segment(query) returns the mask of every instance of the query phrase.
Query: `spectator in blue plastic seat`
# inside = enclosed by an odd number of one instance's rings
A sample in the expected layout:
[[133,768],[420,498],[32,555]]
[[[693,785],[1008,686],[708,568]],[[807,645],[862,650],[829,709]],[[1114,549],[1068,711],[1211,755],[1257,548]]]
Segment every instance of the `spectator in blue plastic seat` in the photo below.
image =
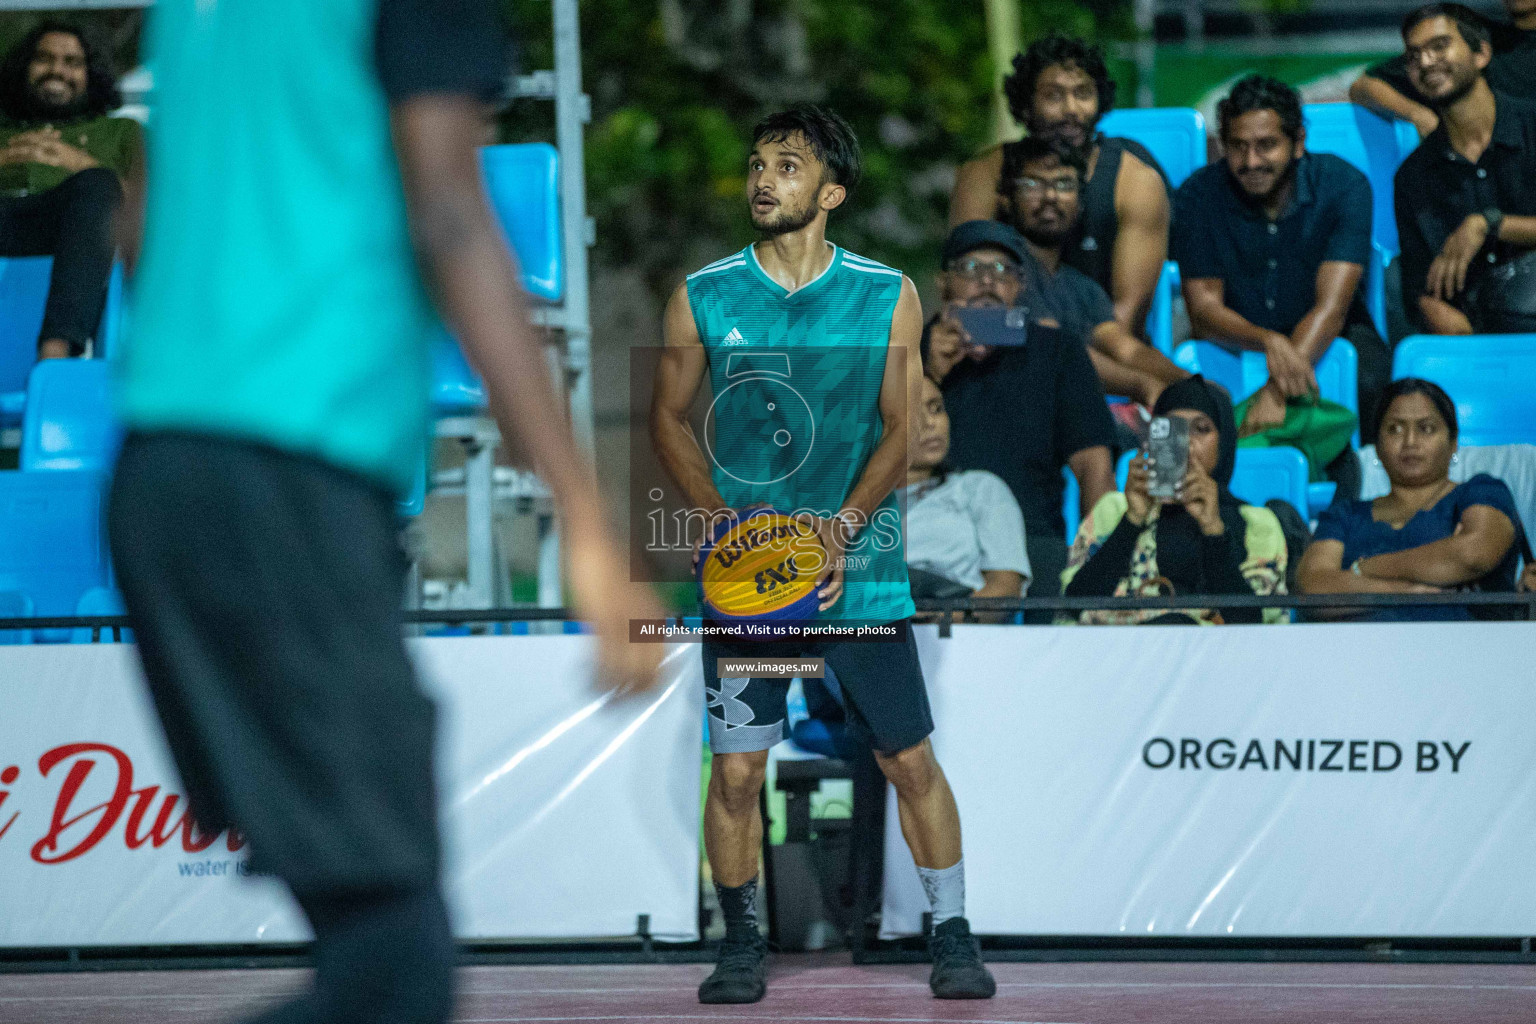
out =
[[1364,305],[1361,284],[1371,253],[1372,194],[1366,175],[1336,155],[1308,153],[1299,94],[1283,82],[1256,75],[1242,79],[1217,107],[1224,160],[1195,171],[1176,194],[1172,244],[1195,337],[1265,353],[1270,377],[1249,408],[1239,434],[1254,434],[1284,422],[1286,400],[1317,392],[1314,366],[1338,336],[1350,339],[1358,353],[1359,406],[1364,423],[1390,376],[1390,356]]
[[1426,332],[1440,334],[1536,332],[1536,103],[1496,92],[1486,78],[1491,54],[1486,24],[1452,5],[1431,4],[1408,15],[1403,28],[1410,77],[1439,113],[1440,125],[1404,162],[1396,174],[1394,202],[1402,250],[1402,287],[1406,312]]
[[[1503,0],[1510,21],[1488,24],[1493,53],[1486,73],[1493,90],[1515,97],[1536,100],[1536,0]],[[1370,67],[1350,86],[1350,99],[1383,115],[1409,121],[1417,127],[1421,140],[1431,134],[1439,125],[1439,117],[1432,103],[1423,96],[1413,82],[1406,55],[1399,55]],[[1461,20],[1480,19],[1480,15],[1459,4],[1443,4],[1445,8],[1458,8]]]
[[[1116,89],[1100,48],[1078,38],[1054,34],[1036,41],[1013,59],[1013,71],[1003,82],[1011,116],[1034,138],[1062,141],[1085,152],[1085,173],[1080,199],[1082,215],[1062,246],[1063,261],[1095,280],[1112,298],[1116,318],[1131,334],[1142,337],[1150,305],[1167,256],[1171,193],[1164,171],[1148,149],[1132,139],[1104,136],[1095,127],[1114,106]],[[999,196],[1006,153],[1016,142],[987,150],[959,168],[950,208],[949,225],[1001,216]]]
[[[1340,500],[1323,513],[1298,573],[1302,591],[1314,594],[1418,594],[1457,590],[1503,592],[1514,591],[1522,531],[1514,499],[1504,482],[1482,473],[1458,485],[1449,479],[1449,468],[1456,446],[1458,428],[1454,402],[1438,385],[1415,377],[1393,381],[1384,395],[1378,431],[1377,452],[1392,484],[1388,495],[1368,501]],[[1420,620],[1472,618],[1467,607],[1447,606],[1376,610],[1368,618]]]
[[1031,137],[1005,148],[1003,170],[999,185],[1006,220],[1015,227],[1028,245],[1022,265],[1025,283],[1020,300],[1038,318],[1049,319],[1090,346],[1089,355],[1106,394],[1123,396],[1152,407],[1164,387],[1189,375],[1160,352],[1139,339],[1116,319],[1113,303],[1102,286],[1065,261],[1065,246],[1081,219],[1081,198],[1087,166],[1081,150],[1049,137]]
[[942,390],[951,426],[950,462],[956,469],[985,469],[1006,482],[1024,516],[1028,559],[1037,580],[1051,581],[1050,592],[1067,558],[1062,515],[1063,466],[1069,466],[1080,485],[1080,503],[1084,514],[1101,495],[1115,488],[1111,451],[1116,431],[1084,344],[1058,327],[1031,323],[1026,346],[991,349],[974,343],[950,312],[954,306],[1015,306],[1023,288],[1021,265],[1028,251],[1016,230],[996,221],[974,221],[952,230],[942,251],[946,271],[940,280],[945,309],[926,323],[922,345],[925,372]]
[[[1235,467],[1237,436],[1232,406],[1223,389],[1196,376],[1166,388],[1154,410],[1157,415],[1184,418],[1190,426],[1189,468],[1174,499],[1157,500],[1148,493],[1157,466],[1144,454],[1132,460],[1124,491],[1107,493],[1081,523],[1063,575],[1063,593],[1070,597],[1121,597],[1284,594],[1286,590],[1287,547],[1281,524],[1271,509],[1241,503],[1227,488]],[[1185,610],[1111,610],[1084,612],[1075,620],[1088,624],[1199,624],[1285,622],[1284,609],[1216,609],[1195,607]]]
[[907,482],[902,496],[905,503],[905,554],[914,597],[1021,597],[1031,577],[1022,512],[1005,482],[987,470],[955,471],[944,463],[950,447],[950,424],[939,387],[925,376],[916,415],[912,419]]
[[137,121],[109,115],[122,102],[107,55],[79,27],[47,20],[22,39],[0,62],[0,256],[53,256],[49,293],[38,343],[39,359],[82,355],[100,320],[114,256],[113,219],[142,170],[142,139]]

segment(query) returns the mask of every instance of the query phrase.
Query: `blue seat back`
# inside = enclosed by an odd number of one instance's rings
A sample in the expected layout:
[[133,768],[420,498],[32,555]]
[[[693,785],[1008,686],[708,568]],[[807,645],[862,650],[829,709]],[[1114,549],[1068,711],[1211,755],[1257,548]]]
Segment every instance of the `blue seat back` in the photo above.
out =
[[0,394],[15,396],[7,404],[6,411],[19,416],[29,373],[36,362],[38,335],[42,322],[52,263],[51,257],[0,258]]
[[23,470],[109,470],[113,464],[122,438],[122,428],[114,413],[111,370],[106,360],[47,360],[35,366],[29,379],[27,405],[24,413],[20,465]]
[[1230,489],[1234,496],[1247,503],[1260,506],[1275,498],[1286,500],[1303,518],[1309,514],[1309,466],[1305,456],[1297,449],[1289,447],[1238,448]]
[[[1180,345],[1174,353],[1174,363],[1191,372],[1197,372],[1227,388],[1237,403],[1248,397],[1268,380],[1268,369],[1263,353],[1251,351],[1235,352],[1212,342],[1193,340]],[[1358,414],[1358,357],[1353,345],[1344,339],[1336,339],[1314,368],[1321,397],[1342,405]],[[1357,428],[1354,443],[1358,448],[1359,436]]]
[[1149,342],[1160,352],[1171,358],[1173,351],[1173,314],[1174,300],[1181,287],[1181,279],[1178,264],[1170,260],[1165,262],[1153,295],[1146,327]]
[[[110,616],[126,615],[126,607],[122,594],[117,590],[107,587],[94,587],[83,594],[77,604],[76,614],[83,617]],[[94,641],[93,633],[98,632],[89,627],[79,627],[74,630],[71,639],[75,643],[89,643]],[[112,642],[115,638],[113,631],[109,626],[99,630],[99,639],[103,642]],[[133,642],[132,630],[122,628],[120,635],[123,642]]]
[[419,464],[417,471],[414,475],[410,492],[397,501],[397,513],[403,518],[414,518],[422,513],[428,488],[428,479],[430,468],[431,453],[429,448],[426,459]]
[[550,301],[558,301],[563,294],[564,272],[560,217],[558,151],[546,142],[485,147],[480,152],[485,187],[489,198],[520,264],[525,287],[532,296]]
[[[1393,180],[1398,167],[1417,142],[1417,132],[1410,123],[1385,118],[1363,107],[1350,103],[1316,103],[1303,105],[1307,151],[1335,155],[1347,161],[1367,175],[1373,192],[1373,239],[1390,253],[1396,253],[1399,247],[1393,200]],[[1412,141],[1403,138],[1404,129]]]
[[1455,402],[1462,445],[1487,445],[1536,442],[1536,334],[1518,335],[1443,336],[1416,335],[1403,340],[1395,350],[1393,377],[1420,377],[1441,385]]
[[[28,618],[33,616],[33,606],[31,600],[23,593],[13,590],[0,590],[0,619],[13,618]],[[0,646],[32,644],[32,631],[28,629],[0,629]]]
[[48,472],[0,471],[0,590],[16,590],[31,596],[38,616],[73,616],[82,595],[91,588],[108,586],[110,569],[103,519],[105,474],[90,471]]
[[[0,423],[14,423],[21,415],[29,372],[36,362],[38,335],[42,325],[53,260],[46,257],[0,257]],[[123,273],[120,265],[115,265],[109,280],[106,305],[96,335],[97,355],[105,355],[118,347],[123,310]]]
[[1204,117],[1192,108],[1131,108],[1113,110],[1099,121],[1098,128],[1104,135],[1129,138],[1144,145],[1159,163],[1173,188],[1179,187],[1190,174],[1207,163],[1207,141]]
[[[521,270],[524,287],[534,297],[553,302],[563,297],[564,269],[560,215],[558,150],[545,143],[487,146],[480,151],[485,188]],[[432,341],[433,404],[438,416],[473,414],[485,408],[486,398],[483,383],[465,360],[454,338],[444,329]]]

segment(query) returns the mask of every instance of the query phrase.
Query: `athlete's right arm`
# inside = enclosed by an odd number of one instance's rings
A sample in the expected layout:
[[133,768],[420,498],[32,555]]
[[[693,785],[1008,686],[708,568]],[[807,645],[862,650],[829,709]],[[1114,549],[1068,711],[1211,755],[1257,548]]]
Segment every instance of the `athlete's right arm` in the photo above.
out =
[[706,459],[689,421],[690,413],[707,369],[707,357],[692,313],[686,284],[681,284],[674,292],[666,307],[663,326],[664,348],[657,366],[648,426],[654,448],[663,467],[677,484],[690,507],[711,514],[728,508],[712,479]]

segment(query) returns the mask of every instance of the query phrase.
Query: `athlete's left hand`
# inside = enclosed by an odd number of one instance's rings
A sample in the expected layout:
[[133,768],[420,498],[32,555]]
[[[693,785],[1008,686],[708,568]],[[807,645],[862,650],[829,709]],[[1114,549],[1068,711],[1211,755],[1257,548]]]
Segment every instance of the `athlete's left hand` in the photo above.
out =
[[828,566],[820,581],[817,596],[820,600],[818,607],[819,611],[826,611],[840,599],[844,588],[844,554],[849,538],[846,524],[839,518],[818,519],[818,534],[828,557]]

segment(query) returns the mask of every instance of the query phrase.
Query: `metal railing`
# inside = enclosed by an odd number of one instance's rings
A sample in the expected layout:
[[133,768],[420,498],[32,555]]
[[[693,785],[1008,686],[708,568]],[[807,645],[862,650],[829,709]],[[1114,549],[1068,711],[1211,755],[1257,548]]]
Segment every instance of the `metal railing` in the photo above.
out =
[[[1536,621],[1536,592],[1476,593],[1425,594],[1197,595],[1128,598],[1104,597],[1062,597],[921,599],[914,601],[919,614],[935,616],[942,636],[949,636],[952,624],[969,621],[976,614],[1014,614],[1036,612],[1057,612],[1213,609],[1316,609],[1371,610],[1393,608],[1505,608],[1516,621]],[[489,609],[413,610],[400,613],[404,625],[485,626],[518,622],[578,621],[574,610],[562,607],[510,607]],[[94,616],[45,616],[0,618],[0,631],[30,630],[91,629],[95,640],[134,627],[129,615],[98,615]],[[1351,620],[1332,620],[1346,626]]]

